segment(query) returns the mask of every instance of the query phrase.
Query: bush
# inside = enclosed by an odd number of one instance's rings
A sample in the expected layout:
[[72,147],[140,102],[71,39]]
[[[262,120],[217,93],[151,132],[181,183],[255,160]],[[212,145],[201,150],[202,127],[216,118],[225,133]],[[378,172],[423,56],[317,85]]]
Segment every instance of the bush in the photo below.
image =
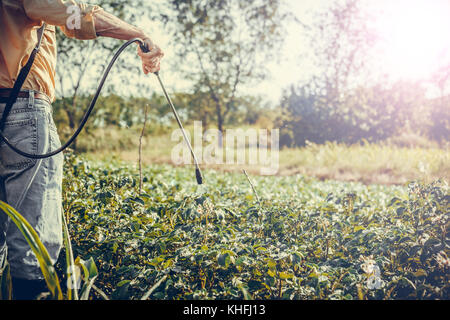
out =
[[357,88],[351,92],[334,97],[327,91],[308,84],[297,88],[292,87],[283,99],[281,106],[283,113],[277,120],[276,124],[281,130],[281,146],[304,146],[308,140],[319,145],[328,142],[341,142],[351,144],[366,140],[370,142],[376,142],[391,139],[394,144],[429,147],[428,140],[423,137],[428,137],[442,144],[450,138],[450,116],[448,104],[440,101],[426,99],[425,91],[419,84],[398,82],[388,89],[379,85],[369,88]]

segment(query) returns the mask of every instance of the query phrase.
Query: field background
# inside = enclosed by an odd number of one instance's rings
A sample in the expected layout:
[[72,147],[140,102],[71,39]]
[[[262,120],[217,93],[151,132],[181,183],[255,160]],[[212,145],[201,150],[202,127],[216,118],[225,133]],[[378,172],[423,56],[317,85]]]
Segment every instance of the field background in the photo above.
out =
[[[205,185],[196,186],[193,165],[173,166],[171,154],[177,142],[170,139],[177,126],[155,77],[142,75],[138,58],[130,49],[117,64],[87,126],[66,157],[64,188],[64,207],[75,255],[99,268],[91,296],[96,299],[347,299],[449,299],[449,257],[450,101],[450,40],[442,36],[449,27],[449,1],[328,0],[306,1],[263,0],[249,1],[102,1],[98,4],[147,30],[166,53],[160,74],[187,130],[192,132],[194,123],[201,121],[204,130],[216,128],[225,134],[227,129],[280,129],[279,172],[273,176],[260,176],[260,166],[214,165],[202,164]],[[63,141],[75,130],[107,60],[120,44],[109,39],[81,42],[67,38],[58,31],[59,65],[57,70],[58,98],[54,104],[54,117]],[[57,266],[63,280],[66,263],[62,259]]]
[[[431,141],[413,136],[380,143],[370,143],[366,142],[350,145],[342,143],[330,142],[322,145],[311,143],[307,146],[299,148],[281,148],[279,158],[279,170],[277,175],[284,176],[300,174],[315,177],[321,180],[333,180],[361,182],[365,184],[402,185],[415,180],[427,182],[443,179],[448,182],[450,178],[450,154],[449,147],[439,145]],[[134,164],[139,163],[139,140],[142,128],[126,129],[109,128],[96,131],[92,136],[82,136],[77,146],[84,151],[88,159],[99,159],[103,160],[114,159],[121,160]],[[181,141],[172,141],[170,133],[158,135],[146,132],[142,140],[142,156],[141,160],[144,165],[159,164],[172,164],[172,149]],[[248,173],[260,175],[260,166],[238,165],[213,165],[205,164],[201,167],[230,172],[241,172],[244,168]]]
[[[450,27],[449,1],[363,0],[251,0],[168,0],[99,0],[94,3],[144,30],[165,52],[160,74],[186,128],[192,133],[195,122],[201,122],[204,130],[216,128],[225,134],[227,129],[280,129],[279,172],[272,176],[261,176],[259,166],[202,164],[205,185],[197,187],[193,165],[174,166],[171,151],[179,142],[170,139],[177,125],[155,76],[141,73],[141,62],[134,49],[126,50],[112,70],[85,129],[65,155],[63,205],[77,267],[83,267],[84,299],[212,299],[343,299],[450,299],[449,183],[450,179],[450,38],[444,36]],[[53,117],[63,143],[77,128],[103,71],[122,42],[102,37],[86,42],[67,37],[57,27],[58,59]],[[64,288],[71,262],[64,248],[56,268]],[[2,279],[1,293],[7,290]]]

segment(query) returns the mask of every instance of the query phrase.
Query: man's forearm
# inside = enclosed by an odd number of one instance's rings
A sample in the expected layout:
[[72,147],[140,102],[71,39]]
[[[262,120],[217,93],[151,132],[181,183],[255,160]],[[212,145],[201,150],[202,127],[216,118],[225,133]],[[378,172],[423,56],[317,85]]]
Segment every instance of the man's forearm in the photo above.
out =
[[97,12],[92,16],[94,17],[95,31],[97,36],[109,37],[121,40],[129,40],[135,38],[139,38],[143,40],[149,52],[142,52],[142,49],[138,45],[138,54],[141,58],[142,62],[143,70],[145,74],[158,72],[160,69],[160,61],[164,54],[162,50],[156,45],[152,41],[142,30],[129,24],[113,15],[102,10]]
[[95,13],[94,17],[95,23],[96,35],[100,36],[113,38],[121,40],[129,40],[133,38],[139,38],[143,39],[147,37],[142,30],[127,23],[113,15],[102,10]]

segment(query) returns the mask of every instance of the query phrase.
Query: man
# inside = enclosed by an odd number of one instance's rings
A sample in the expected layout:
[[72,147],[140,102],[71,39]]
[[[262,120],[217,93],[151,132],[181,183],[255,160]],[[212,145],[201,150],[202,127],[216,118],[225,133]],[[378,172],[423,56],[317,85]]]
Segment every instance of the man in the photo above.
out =
[[[159,71],[160,63],[163,53],[150,39],[146,33],[108,13],[98,6],[62,0],[0,0],[0,117],[3,112],[10,93],[21,68],[25,65],[38,40],[37,30],[46,22],[40,50],[19,96],[8,117],[4,131],[5,136],[18,148],[29,153],[43,154],[56,149],[60,143],[52,117],[51,103],[55,95],[55,74],[57,46],[55,35],[55,27],[59,27],[67,36],[83,40],[95,39],[100,36],[124,40],[135,38],[142,38],[151,52],[143,53],[138,46],[138,54],[141,58],[144,74]],[[45,160],[31,160],[18,155],[8,148],[4,143],[0,143],[0,199],[8,203],[24,216],[36,231],[49,252],[54,263],[57,259],[62,245],[61,206],[61,191],[63,158],[61,154]],[[15,225],[8,220],[5,214],[0,213],[0,267],[6,256],[10,264],[15,299],[33,299],[46,288],[38,262],[24,238]]]

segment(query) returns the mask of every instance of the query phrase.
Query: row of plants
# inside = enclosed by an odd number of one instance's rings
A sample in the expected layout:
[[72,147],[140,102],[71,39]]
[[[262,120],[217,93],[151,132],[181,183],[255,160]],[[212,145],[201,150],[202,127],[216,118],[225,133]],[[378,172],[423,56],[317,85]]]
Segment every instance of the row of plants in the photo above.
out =
[[[449,195],[448,184],[440,181],[427,185],[412,183],[407,187],[367,186],[355,183],[323,182],[301,176],[283,177],[252,177],[207,171],[207,186],[195,186],[191,170],[166,166],[155,166],[144,169],[144,191],[138,192],[138,172],[135,167],[121,163],[90,162],[68,154],[65,166],[64,194],[65,246],[55,270],[36,233],[15,209],[1,202],[0,207],[21,230],[38,258],[52,299],[318,299],[449,299],[449,293]],[[8,263],[1,267],[1,299],[12,298]]]
[[449,198],[448,185],[441,181],[428,185],[413,183],[406,187],[367,186],[357,183],[323,182],[301,176],[283,177],[252,177],[255,189],[251,188],[245,175],[207,172],[205,186],[196,186],[191,169],[166,166],[154,166],[144,169],[143,190],[139,195],[138,171],[134,165],[113,162],[89,162],[70,155],[66,160],[64,188],[64,210],[68,221],[75,256],[94,260],[98,269],[94,298],[129,299],[311,299],[449,299]]

